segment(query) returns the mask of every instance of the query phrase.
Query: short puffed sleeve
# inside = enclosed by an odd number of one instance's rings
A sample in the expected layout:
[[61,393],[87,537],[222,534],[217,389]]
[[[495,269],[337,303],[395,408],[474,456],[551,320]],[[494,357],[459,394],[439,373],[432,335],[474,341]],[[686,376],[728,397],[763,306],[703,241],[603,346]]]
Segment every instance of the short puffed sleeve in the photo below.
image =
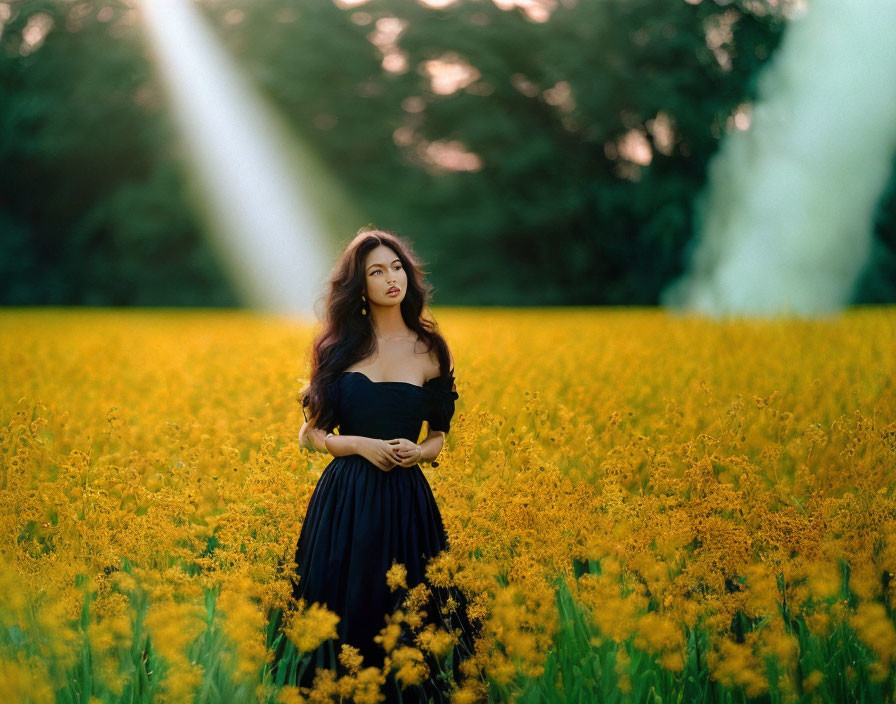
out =
[[[340,390],[340,386],[338,380],[324,387],[324,393],[327,405],[333,409],[334,419],[331,423],[334,428],[340,424],[339,416]],[[308,417],[303,403],[302,411],[306,421],[308,421]],[[332,428],[327,428],[327,430],[331,430]]]
[[455,403],[459,396],[456,390],[455,377],[452,369],[447,375],[434,378],[426,382],[426,386],[430,390],[429,411],[426,419],[431,429],[448,433],[455,409]]

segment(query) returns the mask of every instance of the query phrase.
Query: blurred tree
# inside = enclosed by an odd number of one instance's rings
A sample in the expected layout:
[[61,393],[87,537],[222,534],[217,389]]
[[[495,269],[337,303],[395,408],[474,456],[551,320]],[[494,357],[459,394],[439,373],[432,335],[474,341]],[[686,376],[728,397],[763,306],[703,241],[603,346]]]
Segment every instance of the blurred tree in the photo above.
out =
[[171,150],[172,136],[160,89],[150,71],[135,23],[135,12],[120,4],[44,1],[0,5],[8,14],[0,36],[0,245],[0,303],[11,304],[163,305],[232,305],[236,302],[183,197],[182,171]]
[[881,198],[878,206],[872,250],[867,264],[855,287],[854,301],[858,304],[872,304],[893,303],[896,299],[896,158],[894,158],[891,178],[886,191]]
[[[489,0],[461,0],[440,10],[404,0],[373,0],[341,8],[330,2],[299,3],[293,0],[207,0],[202,6],[228,46],[309,145],[321,154],[376,224],[410,236],[431,272],[437,303],[518,305],[655,304],[667,283],[681,273],[692,234],[692,202],[705,183],[707,166],[740,106],[754,99],[756,71],[774,52],[785,24],[777,4],[753,0],[643,0],[563,1],[539,17],[537,5],[503,11]],[[4,165],[0,215],[0,262],[1,272],[0,301],[227,304],[233,297],[187,203],[162,94],[153,76],[128,8],[97,1],[76,3],[57,1],[14,3],[0,39],[0,152]],[[858,299],[896,301],[893,186],[876,225],[876,256],[857,290]],[[50,15],[54,24],[41,46],[22,55],[22,31],[37,13]]]
[[437,10],[398,0],[374,0],[344,12],[325,4],[302,6],[280,0],[249,3],[233,1],[213,6],[224,35],[306,138],[317,144],[376,220],[411,234],[432,263],[435,286],[453,303],[527,304],[655,304],[665,284],[682,271],[684,249],[691,236],[691,205],[733,110],[753,97],[752,78],[777,45],[785,22],[760,3],[690,3],[661,0],[614,0],[560,4],[547,22],[535,22],[521,10],[504,11],[489,2],[470,0]]

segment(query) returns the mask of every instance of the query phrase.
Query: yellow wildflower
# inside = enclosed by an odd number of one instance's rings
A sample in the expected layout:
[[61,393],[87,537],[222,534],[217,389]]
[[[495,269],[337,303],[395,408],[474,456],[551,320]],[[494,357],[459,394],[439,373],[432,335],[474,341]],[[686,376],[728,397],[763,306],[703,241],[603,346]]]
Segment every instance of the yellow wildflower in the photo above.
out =
[[516,673],[516,668],[513,662],[497,649],[489,656],[485,670],[488,677],[492,680],[501,685],[508,685]]
[[839,594],[841,587],[841,575],[837,566],[831,562],[813,562],[808,565],[807,571],[809,590],[815,600],[823,600],[835,597]]
[[250,596],[254,587],[250,580],[239,578],[222,590],[218,597],[216,611],[219,616],[223,632],[236,651],[236,659],[234,677],[238,682],[250,682],[256,678],[262,665],[274,657],[266,648],[264,627],[266,622],[263,612]]
[[391,591],[394,591],[400,588],[407,588],[406,578],[407,572],[405,565],[393,561],[392,565],[386,574],[387,583]]
[[451,704],[474,704],[487,700],[481,684],[474,681],[475,682],[467,682],[460,688],[453,693],[451,697]]
[[868,664],[869,679],[873,682],[881,682],[885,680],[889,677],[890,673],[889,667],[884,666],[881,662],[875,661]]
[[349,673],[339,678],[336,682],[336,694],[339,701],[349,701],[356,688],[357,683],[354,674]]
[[187,653],[188,649],[205,628],[203,617],[204,609],[195,604],[173,602],[151,603],[144,623],[151,636],[153,645],[167,666],[167,673],[163,681],[166,694],[173,701],[191,699],[202,680],[202,667],[190,661]]
[[306,699],[301,695],[298,687],[286,685],[282,687],[277,696],[276,702],[279,704],[306,704]]
[[754,654],[750,643],[736,643],[727,638],[722,638],[717,644],[716,648],[707,652],[707,663],[712,678],[729,687],[743,687],[748,697],[757,697],[768,690],[768,683],[763,675],[764,669],[758,658]]
[[671,672],[681,672],[684,668],[685,662],[682,652],[677,650],[664,653],[660,658],[660,666]]
[[819,611],[817,610],[805,616],[805,619],[808,630],[817,637],[822,638],[826,638],[830,633],[832,624],[830,615],[825,611]]
[[357,673],[363,663],[363,659],[358,648],[345,643],[342,643],[339,658],[340,663],[352,673]]
[[111,583],[115,588],[124,593],[134,592],[137,587],[136,582],[130,574],[122,570],[116,570],[111,577]]
[[385,683],[386,679],[383,673],[379,668],[373,667],[369,667],[362,670],[357,674],[356,681],[356,688],[354,694],[354,700],[355,704],[375,704],[385,700],[385,696],[381,692],[382,687]]
[[444,657],[451,651],[456,641],[455,637],[442,629],[436,629],[435,624],[428,624],[426,628],[418,634],[416,641],[421,648],[432,653],[438,657]]
[[764,653],[774,657],[782,668],[791,669],[796,666],[799,653],[799,643],[796,637],[784,630],[783,624],[778,621],[761,631],[761,638]]
[[430,597],[430,592],[429,588],[425,582],[422,582],[409,590],[403,604],[406,610],[411,611],[419,611],[428,601]]
[[338,696],[338,687],[336,679],[336,675],[333,670],[322,668],[317,668],[311,690],[308,696],[308,703],[313,702],[317,703],[330,702],[333,698]]
[[18,662],[0,658],[0,693],[6,702],[33,702],[37,704],[51,704],[57,701],[52,688],[48,682],[49,678],[45,666],[35,666],[26,661]]
[[395,622],[389,624],[379,631],[378,635],[374,637],[374,641],[378,643],[382,646],[386,653],[390,653],[395,647],[401,634],[401,627],[399,623]]
[[632,688],[629,671],[630,662],[630,658],[627,652],[622,648],[618,648],[615,652],[615,661],[614,670],[617,676],[617,683],[620,690],[624,693],[629,693]]
[[433,586],[438,587],[447,587],[451,584],[454,573],[460,568],[457,559],[453,553],[447,550],[444,550],[438,554],[432,557],[428,562],[425,569],[426,577]]
[[658,654],[662,652],[684,647],[684,637],[680,627],[667,617],[653,611],[645,614],[638,619],[636,636],[633,644],[638,648],[652,654]]
[[805,692],[810,692],[816,688],[824,679],[824,674],[817,669],[813,669],[803,680],[803,688]]
[[855,630],[859,638],[874,651],[882,666],[889,667],[896,657],[896,630],[883,605],[877,602],[862,602],[858,606],[854,615],[849,618],[849,623]]
[[339,621],[339,616],[329,610],[324,606],[318,603],[314,603],[299,613],[293,614],[288,625],[283,629],[289,639],[300,652],[310,652],[329,639],[333,639],[338,637],[336,626]]
[[390,655],[392,669],[397,668],[396,678],[403,688],[412,685],[419,685],[428,674],[428,668],[425,664],[423,654],[419,649],[407,646],[402,646],[392,651]]

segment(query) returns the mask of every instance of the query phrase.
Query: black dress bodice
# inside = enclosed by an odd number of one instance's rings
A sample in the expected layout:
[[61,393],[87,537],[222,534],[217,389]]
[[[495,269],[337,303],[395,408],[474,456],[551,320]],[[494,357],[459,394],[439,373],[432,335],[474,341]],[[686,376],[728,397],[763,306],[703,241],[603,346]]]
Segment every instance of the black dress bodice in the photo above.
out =
[[414,441],[418,438],[423,420],[428,421],[431,429],[448,432],[458,396],[452,370],[445,375],[427,380],[422,386],[406,382],[394,381],[372,381],[363,372],[345,370],[327,390],[329,398],[336,406],[336,423],[342,435],[358,435],[381,439],[406,438]]

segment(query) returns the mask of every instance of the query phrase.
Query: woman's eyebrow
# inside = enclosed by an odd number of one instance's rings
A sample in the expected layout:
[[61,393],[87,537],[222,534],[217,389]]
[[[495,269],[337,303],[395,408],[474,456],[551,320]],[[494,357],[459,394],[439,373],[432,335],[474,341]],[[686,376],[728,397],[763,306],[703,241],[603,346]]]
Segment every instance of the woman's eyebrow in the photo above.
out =
[[[376,263],[368,267],[368,270],[375,267],[381,267],[385,265],[378,263]],[[390,263],[393,263],[397,261],[400,262],[400,258],[396,258]]]

